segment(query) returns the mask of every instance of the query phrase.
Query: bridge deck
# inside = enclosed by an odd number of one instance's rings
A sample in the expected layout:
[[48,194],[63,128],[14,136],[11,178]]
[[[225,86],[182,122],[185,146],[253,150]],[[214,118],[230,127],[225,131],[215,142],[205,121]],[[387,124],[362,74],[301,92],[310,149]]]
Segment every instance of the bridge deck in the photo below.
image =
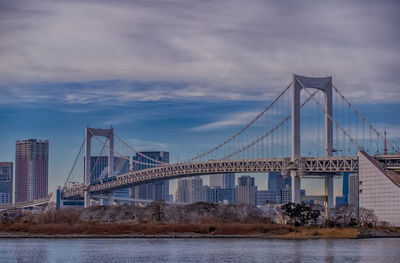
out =
[[77,196],[82,196],[86,189],[91,193],[101,193],[108,192],[136,185],[150,182],[158,180],[166,180],[194,176],[213,174],[230,173],[248,173],[281,172],[287,175],[290,170],[296,170],[301,174],[305,175],[327,173],[354,172],[358,171],[358,160],[356,156],[345,156],[347,157],[309,158],[302,158],[292,163],[289,158],[259,159],[231,160],[210,160],[202,162],[183,163],[164,165],[153,168],[137,171],[114,177],[112,181],[91,185],[87,187],[83,184],[63,189],[63,197],[66,198]]

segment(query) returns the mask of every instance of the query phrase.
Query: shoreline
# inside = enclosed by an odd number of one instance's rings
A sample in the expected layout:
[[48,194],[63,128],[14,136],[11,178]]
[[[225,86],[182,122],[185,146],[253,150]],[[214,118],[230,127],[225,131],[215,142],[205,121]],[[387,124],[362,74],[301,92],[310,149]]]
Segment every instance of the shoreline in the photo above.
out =
[[229,235],[209,234],[187,233],[152,234],[115,234],[117,235],[109,234],[40,234],[22,233],[0,232],[0,240],[5,239],[57,239],[108,239],[106,238],[115,239],[186,239],[212,239],[216,238],[221,239],[239,239],[243,238],[248,239],[269,239],[292,240],[326,239],[359,239],[382,238],[400,238],[400,234],[390,234],[378,232],[365,234],[361,233],[353,237],[345,236],[323,236],[303,235],[305,236],[297,235],[285,235],[251,234],[237,235],[233,234]]

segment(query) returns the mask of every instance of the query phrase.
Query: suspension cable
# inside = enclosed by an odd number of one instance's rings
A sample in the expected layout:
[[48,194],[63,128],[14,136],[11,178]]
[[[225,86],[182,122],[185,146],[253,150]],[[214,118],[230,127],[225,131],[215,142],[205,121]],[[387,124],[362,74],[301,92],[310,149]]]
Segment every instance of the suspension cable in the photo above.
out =
[[144,158],[155,162],[161,164],[168,164],[168,163],[160,161],[157,160],[147,156],[144,154],[138,151],[137,151],[131,146],[127,143],[120,137],[116,134],[113,135],[117,137],[117,139],[118,139],[127,147],[133,151],[138,155]]
[[[237,151],[221,158],[222,159],[227,159],[249,148],[257,143],[262,140],[277,129],[281,126],[287,121],[291,118],[292,114],[289,114],[284,120],[279,123],[274,127],[268,131],[262,136],[257,139],[249,144],[241,148]],[[320,90],[316,90],[313,94],[310,94],[310,98],[309,96],[306,101],[305,101],[301,104],[300,108],[304,106],[310,99],[314,97],[314,95]]]
[[[112,152],[120,156],[120,157],[130,161],[130,158],[125,156],[114,149],[110,148]],[[145,165],[149,166],[151,165],[156,166],[159,164],[146,163],[138,161],[133,159],[132,161],[136,163]],[[106,145],[106,143],[99,139],[97,135],[96,137],[90,130],[88,131],[92,133],[92,134],[101,144]],[[163,163],[161,164],[165,164],[167,163]],[[109,148],[108,145],[107,147]]]
[[77,162],[81,153],[82,153],[83,147],[85,144],[86,138],[84,138],[79,151],[78,154],[75,159],[72,167],[66,180],[62,189],[62,190],[66,187],[70,177],[71,176]]
[[[91,174],[92,176],[94,170],[95,170],[100,159],[106,146],[106,144],[103,144],[102,148],[100,152],[99,156],[97,156],[96,161],[93,167],[90,171],[90,175],[89,175],[91,178]],[[109,135],[111,132],[111,131],[107,134]],[[101,172],[100,170],[100,175],[98,176],[101,176]],[[109,178],[112,175],[108,175]],[[93,136],[96,137],[97,139],[97,136]],[[93,134],[92,131],[91,133]],[[103,163],[104,165],[104,162]]]
[[249,123],[236,133],[229,138],[225,140],[225,141],[214,147],[208,151],[182,162],[190,162],[197,159],[201,158],[218,149],[229,142],[235,138],[247,129],[256,121],[266,112],[276,103],[283,94],[291,87],[292,83],[290,83],[280,95],[270,104]]
[[[345,97],[344,96],[336,87],[336,86],[332,84],[332,85],[335,90],[348,105],[361,119],[371,130],[375,132],[377,136],[384,140],[384,136],[377,131],[363,116]],[[391,147],[394,152],[396,152],[396,148],[387,140],[386,139],[387,144]]]
[[[323,111],[331,121],[335,123],[342,131],[350,140],[353,143],[357,146],[359,150],[363,150],[363,147],[359,145],[357,141],[355,140],[341,127],[336,120],[333,119],[331,115],[327,113],[326,109],[319,103],[319,101],[314,98],[313,99],[317,104]],[[297,81],[307,93],[311,96],[311,94],[309,90],[304,86],[300,80],[297,80]]]

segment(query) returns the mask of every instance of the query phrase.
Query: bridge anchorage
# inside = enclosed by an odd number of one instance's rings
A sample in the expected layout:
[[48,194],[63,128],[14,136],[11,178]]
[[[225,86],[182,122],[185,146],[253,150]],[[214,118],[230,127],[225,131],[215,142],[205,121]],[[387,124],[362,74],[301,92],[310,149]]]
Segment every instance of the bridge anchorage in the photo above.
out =
[[[113,192],[150,182],[195,176],[226,173],[255,173],[278,172],[291,178],[291,200],[297,203],[301,202],[300,189],[301,178],[312,177],[325,178],[325,203],[327,208],[334,208],[333,178],[345,172],[356,173],[363,169],[360,164],[360,158],[373,155],[374,165],[381,165],[384,171],[389,170],[397,175],[388,176],[395,181],[400,170],[400,158],[396,148],[377,131],[334,86],[331,77],[316,78],[297,75],[293,74],[291,82],[275,100],[245,126],[223,142],[208,150],[187,160],[171,164],[152,158],[136,150],[114,133],[114,129],[97,129],[86,127],[85,137],[66,182],[61,191],[62,200],[83,200],[86,207],[90,205],[90,200],[100,196],[108,198],[110,203],[118,201]],[[387,147],[393,154],[379,155],[380,151]],[[84,167],[79,167],[84,147]]]

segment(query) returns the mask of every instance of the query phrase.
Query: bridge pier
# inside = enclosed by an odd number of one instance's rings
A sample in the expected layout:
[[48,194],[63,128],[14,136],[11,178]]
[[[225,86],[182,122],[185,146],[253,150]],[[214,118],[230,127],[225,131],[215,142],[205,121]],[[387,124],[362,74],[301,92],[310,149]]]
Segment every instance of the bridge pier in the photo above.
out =
[[300,177],[295,170],[291,170],[293,171],[290,171],[291,181],[291,198],[293,203],[299,203],[301,202],[300,191]]
[[114,197],[113,192],[109,192],[111,193],[108,193],[108,205],[113,205],[114,203]]
[[84,207],[86,208],[90,207],[90,193],[87,191],[85,191],[84,194]]
[[334,208],[334,199],[333,182],[333,175],[330,174],[325,176],[325,194],[327,197],[327,208],[330,209]]

